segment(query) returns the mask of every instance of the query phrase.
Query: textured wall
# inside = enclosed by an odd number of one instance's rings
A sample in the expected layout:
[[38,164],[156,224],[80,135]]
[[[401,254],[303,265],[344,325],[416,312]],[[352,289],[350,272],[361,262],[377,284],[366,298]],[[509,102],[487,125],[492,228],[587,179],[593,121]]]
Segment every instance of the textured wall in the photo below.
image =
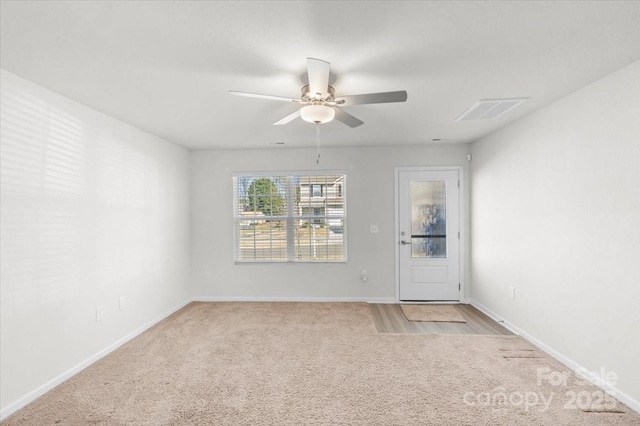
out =
[[[637,62],[473,144],[472,199],[472,298],[566,357],[591,371],[603,369],[617,373],[619,389],[640,402],[640,345],[638,341],[640,326],[640,152],[640,63]],[[509,298],[509,286],[515,286],[516,299]]]
[[[470,147],[466,145],[429,147],[365,148],[321,149],[321,164],[316,165],[315,151],[311,149],[284,149],[237,151],[193,151],[191,159],[191,199],[193,259],[193,296],[249,298],[350,299],[372,300],[376,298],[395,299],[394,251],[398,241],[394,228],[395,218],[394,166],[467,165],[466,156]],[[232,172],[311,170],[344,170],[347,174],[347,263],[334,264],[234,264],[233,243]],[[367,269],[369,281],[364,284],[360,278],[362,269]],[[370,225],[379,225],[379,234],[370,234]]]
[[[189,154],[186,150],[53,93],[2,70],[1,117],[1,339],[1,405],[4,409],[150,321],[188,299],[189,250],[188,181]],[[96,322],[96,309],[103,306],[104,320]],[[120,297],[125,297],[125,310],[118,309]]]

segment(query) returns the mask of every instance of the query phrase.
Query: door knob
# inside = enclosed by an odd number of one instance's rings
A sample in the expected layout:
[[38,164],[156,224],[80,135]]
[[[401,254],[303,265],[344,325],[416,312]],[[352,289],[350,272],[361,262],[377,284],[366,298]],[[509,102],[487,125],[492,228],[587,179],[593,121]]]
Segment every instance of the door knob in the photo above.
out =
[[403,240],[402,240],[399,242],[403,245],[407,245],[412,243],[411,242]]

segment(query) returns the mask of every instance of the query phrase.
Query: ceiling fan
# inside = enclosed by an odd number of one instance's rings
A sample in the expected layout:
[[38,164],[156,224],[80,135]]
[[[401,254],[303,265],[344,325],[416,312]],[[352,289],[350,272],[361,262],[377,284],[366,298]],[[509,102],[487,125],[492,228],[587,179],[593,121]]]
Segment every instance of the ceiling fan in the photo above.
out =
[[228,92],[234,95],[289,102],[295,103],[303,107],[272,124],[277,125],[284,125],[299,117],[308,122],[316,124],[321,124],[329,122],[335,119],[353,128],[364,124],[364,122],[344,111],[342,107],[367,104],[403,102],[407,101],[407,91],[400,91],[364,94],[345,96],[335,96],[335,89],[329,85],[330,63],[319,59],[307,58],[307,70],[309,84],[302,87],[300,99],[296,99],[277,96],[235,91],[231,90]]

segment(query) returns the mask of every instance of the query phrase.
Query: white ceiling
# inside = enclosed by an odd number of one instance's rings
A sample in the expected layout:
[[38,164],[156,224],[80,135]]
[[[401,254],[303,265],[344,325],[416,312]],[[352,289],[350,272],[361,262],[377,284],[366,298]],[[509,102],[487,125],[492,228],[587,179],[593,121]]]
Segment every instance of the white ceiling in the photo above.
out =
[[[313,125],[297,120],[283,127],[270,124],[297,109],[295,104],[230,96],[229,89],[298,98],[305,76],[307,56],[331,61],[332,83],[338,95],[407,90],[407,103],[352,106],[344,109],[366,122],[355,130],[335,121],[322,126],[323,146],[408,145],[431,143],[432,138],[444,139],[443,143],[463,143],[475,140],[598,79],[640,59],[640,2],[532,2],[399,2],[318,2],[191,2],[5,1],[1,2],[1,67],[58,93],[190,149],[267,148],[269,143],[283,142],[290,147],[314,146],[315,136]],[[459,122],[453,120],[480,98],[530,97],[528,101],[496,120]]]

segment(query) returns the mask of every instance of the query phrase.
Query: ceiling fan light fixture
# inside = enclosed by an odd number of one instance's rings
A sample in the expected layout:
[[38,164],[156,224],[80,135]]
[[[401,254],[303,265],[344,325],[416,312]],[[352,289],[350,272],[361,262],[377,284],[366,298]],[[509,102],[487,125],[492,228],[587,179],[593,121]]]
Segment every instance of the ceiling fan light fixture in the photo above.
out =
[[320,124],[327,123],[333,120],[335,116],[335,110],[330,107],[322,105],[308,105],[300,109],[300,115],[303,120],[311,123]]

